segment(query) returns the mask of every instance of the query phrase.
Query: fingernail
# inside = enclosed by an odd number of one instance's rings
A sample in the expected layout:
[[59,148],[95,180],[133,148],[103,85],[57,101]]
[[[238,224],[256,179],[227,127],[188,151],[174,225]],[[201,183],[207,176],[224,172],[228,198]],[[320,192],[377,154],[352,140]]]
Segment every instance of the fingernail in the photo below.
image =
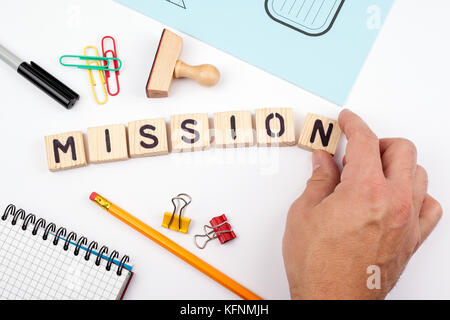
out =
[[312,156],[312,162],[313,168],[313,172],[319,168],[321,164],[320,161],[321,163],[320,154],[318,152],[314,152]]

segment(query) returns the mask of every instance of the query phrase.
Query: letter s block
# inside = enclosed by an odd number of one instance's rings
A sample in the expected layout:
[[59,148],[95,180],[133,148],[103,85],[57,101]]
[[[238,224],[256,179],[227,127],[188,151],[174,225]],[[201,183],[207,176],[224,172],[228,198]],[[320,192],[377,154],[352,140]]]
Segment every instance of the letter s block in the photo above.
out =
[[175,115],[171,116],[171,130],[172,152],[194,151],[203,150],[210,146],[210,141],[209,124],[208,113],[202,114],[193,114]]
[[164,155],[169,154],[168,145],[166,123],[165,119],[153,119],[136,121],[128,123],[129,154],[131,158]]
[[76,132],[71,132],[47,136],[45,138],[48,167],[50,171],[56,171],[80,167],[87,165],[84,141],[82,132],[78,131]]

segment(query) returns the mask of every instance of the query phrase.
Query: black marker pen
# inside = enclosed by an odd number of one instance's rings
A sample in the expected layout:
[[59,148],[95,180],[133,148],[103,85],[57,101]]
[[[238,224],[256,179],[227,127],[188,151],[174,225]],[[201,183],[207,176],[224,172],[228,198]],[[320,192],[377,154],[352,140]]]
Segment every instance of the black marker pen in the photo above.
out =
[[32,61],[29,63],[23,61],[0,44],[0,59],[7,63],[19,73],[65,107],[65,108],[70,109],[75,103],[79,99],[79,95],[61,82],[35,63]]

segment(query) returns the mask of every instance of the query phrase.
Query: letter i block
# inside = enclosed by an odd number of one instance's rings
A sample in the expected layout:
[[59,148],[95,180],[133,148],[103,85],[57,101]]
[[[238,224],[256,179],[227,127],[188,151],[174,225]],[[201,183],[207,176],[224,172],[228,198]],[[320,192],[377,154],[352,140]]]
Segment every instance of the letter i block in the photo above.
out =
[[82,132],[76,131],[78,132],[71,132],[53,135],[45,137],[46,151],[49,171],[56,171],[80,167],[87,165],[83,136]]
[[101,163],[124,160],[128,159],[127,133],[125,125],[120,124],[118,125],[112,125],[92,128],[88,128],[88,139],[89,161],[93,163]]
[[171,131],[172,151],[174,152],[193,151],[204,150],[210,146],[209,120],[207,112],[204,114],[195,114],[175,115],[171,116]]
[[214,120],[215,142],[216,146],[224,148],[229,147],[245,147],[252,146],[254,142],[253,132],[252,117],[251,112],[247,111],[232,111],[230,112],[222,112],[214,114]]
[[165,119],[153,119],[149,120],[141,120],[128,123],[129,153],[131,158],[164,155],[169,154],[168,145],[166,123]]
[[267,108],[256,110],[255,114],[257,138],[258,146],[291,146],[296,144],[295,135],[294,118],[293,109],[289,108]]
[[312,151],[317,150],[324,150],[333,155],[335,154],[341,133],[341,130],[337,121],[321,116],[313,114],[307,114],[300,138],[298,144],[301,148]]

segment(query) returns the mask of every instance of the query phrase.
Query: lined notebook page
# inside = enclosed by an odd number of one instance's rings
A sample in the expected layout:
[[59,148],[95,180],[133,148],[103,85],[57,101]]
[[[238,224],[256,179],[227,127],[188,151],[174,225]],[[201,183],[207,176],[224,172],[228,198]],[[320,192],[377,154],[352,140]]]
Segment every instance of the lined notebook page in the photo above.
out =
[[117,275],[117,266],[113,265],[110,271],[106,270],[107,259],[102,258],[99,267],[94,263],[97,256],[93,253],[88,261],[85,260],[86,248],[81,249],[78,256],[75,256],[74,251],[76,247],[73,243],[69,244],[68,251],[64,250],[64,240],[60,239],[57,245],[53,245],[54,235],[50,233],[47,240],[43,240],[44,229],[39,227],[37,235],[32,235],[33,224],[29,224],[27,230],[22,230],[23,220],[19,219],[16,225],[12,225],[12,215],[6,221],[0,219],[0,299],[120,299],[132,274],[124,268],[121,275]]

